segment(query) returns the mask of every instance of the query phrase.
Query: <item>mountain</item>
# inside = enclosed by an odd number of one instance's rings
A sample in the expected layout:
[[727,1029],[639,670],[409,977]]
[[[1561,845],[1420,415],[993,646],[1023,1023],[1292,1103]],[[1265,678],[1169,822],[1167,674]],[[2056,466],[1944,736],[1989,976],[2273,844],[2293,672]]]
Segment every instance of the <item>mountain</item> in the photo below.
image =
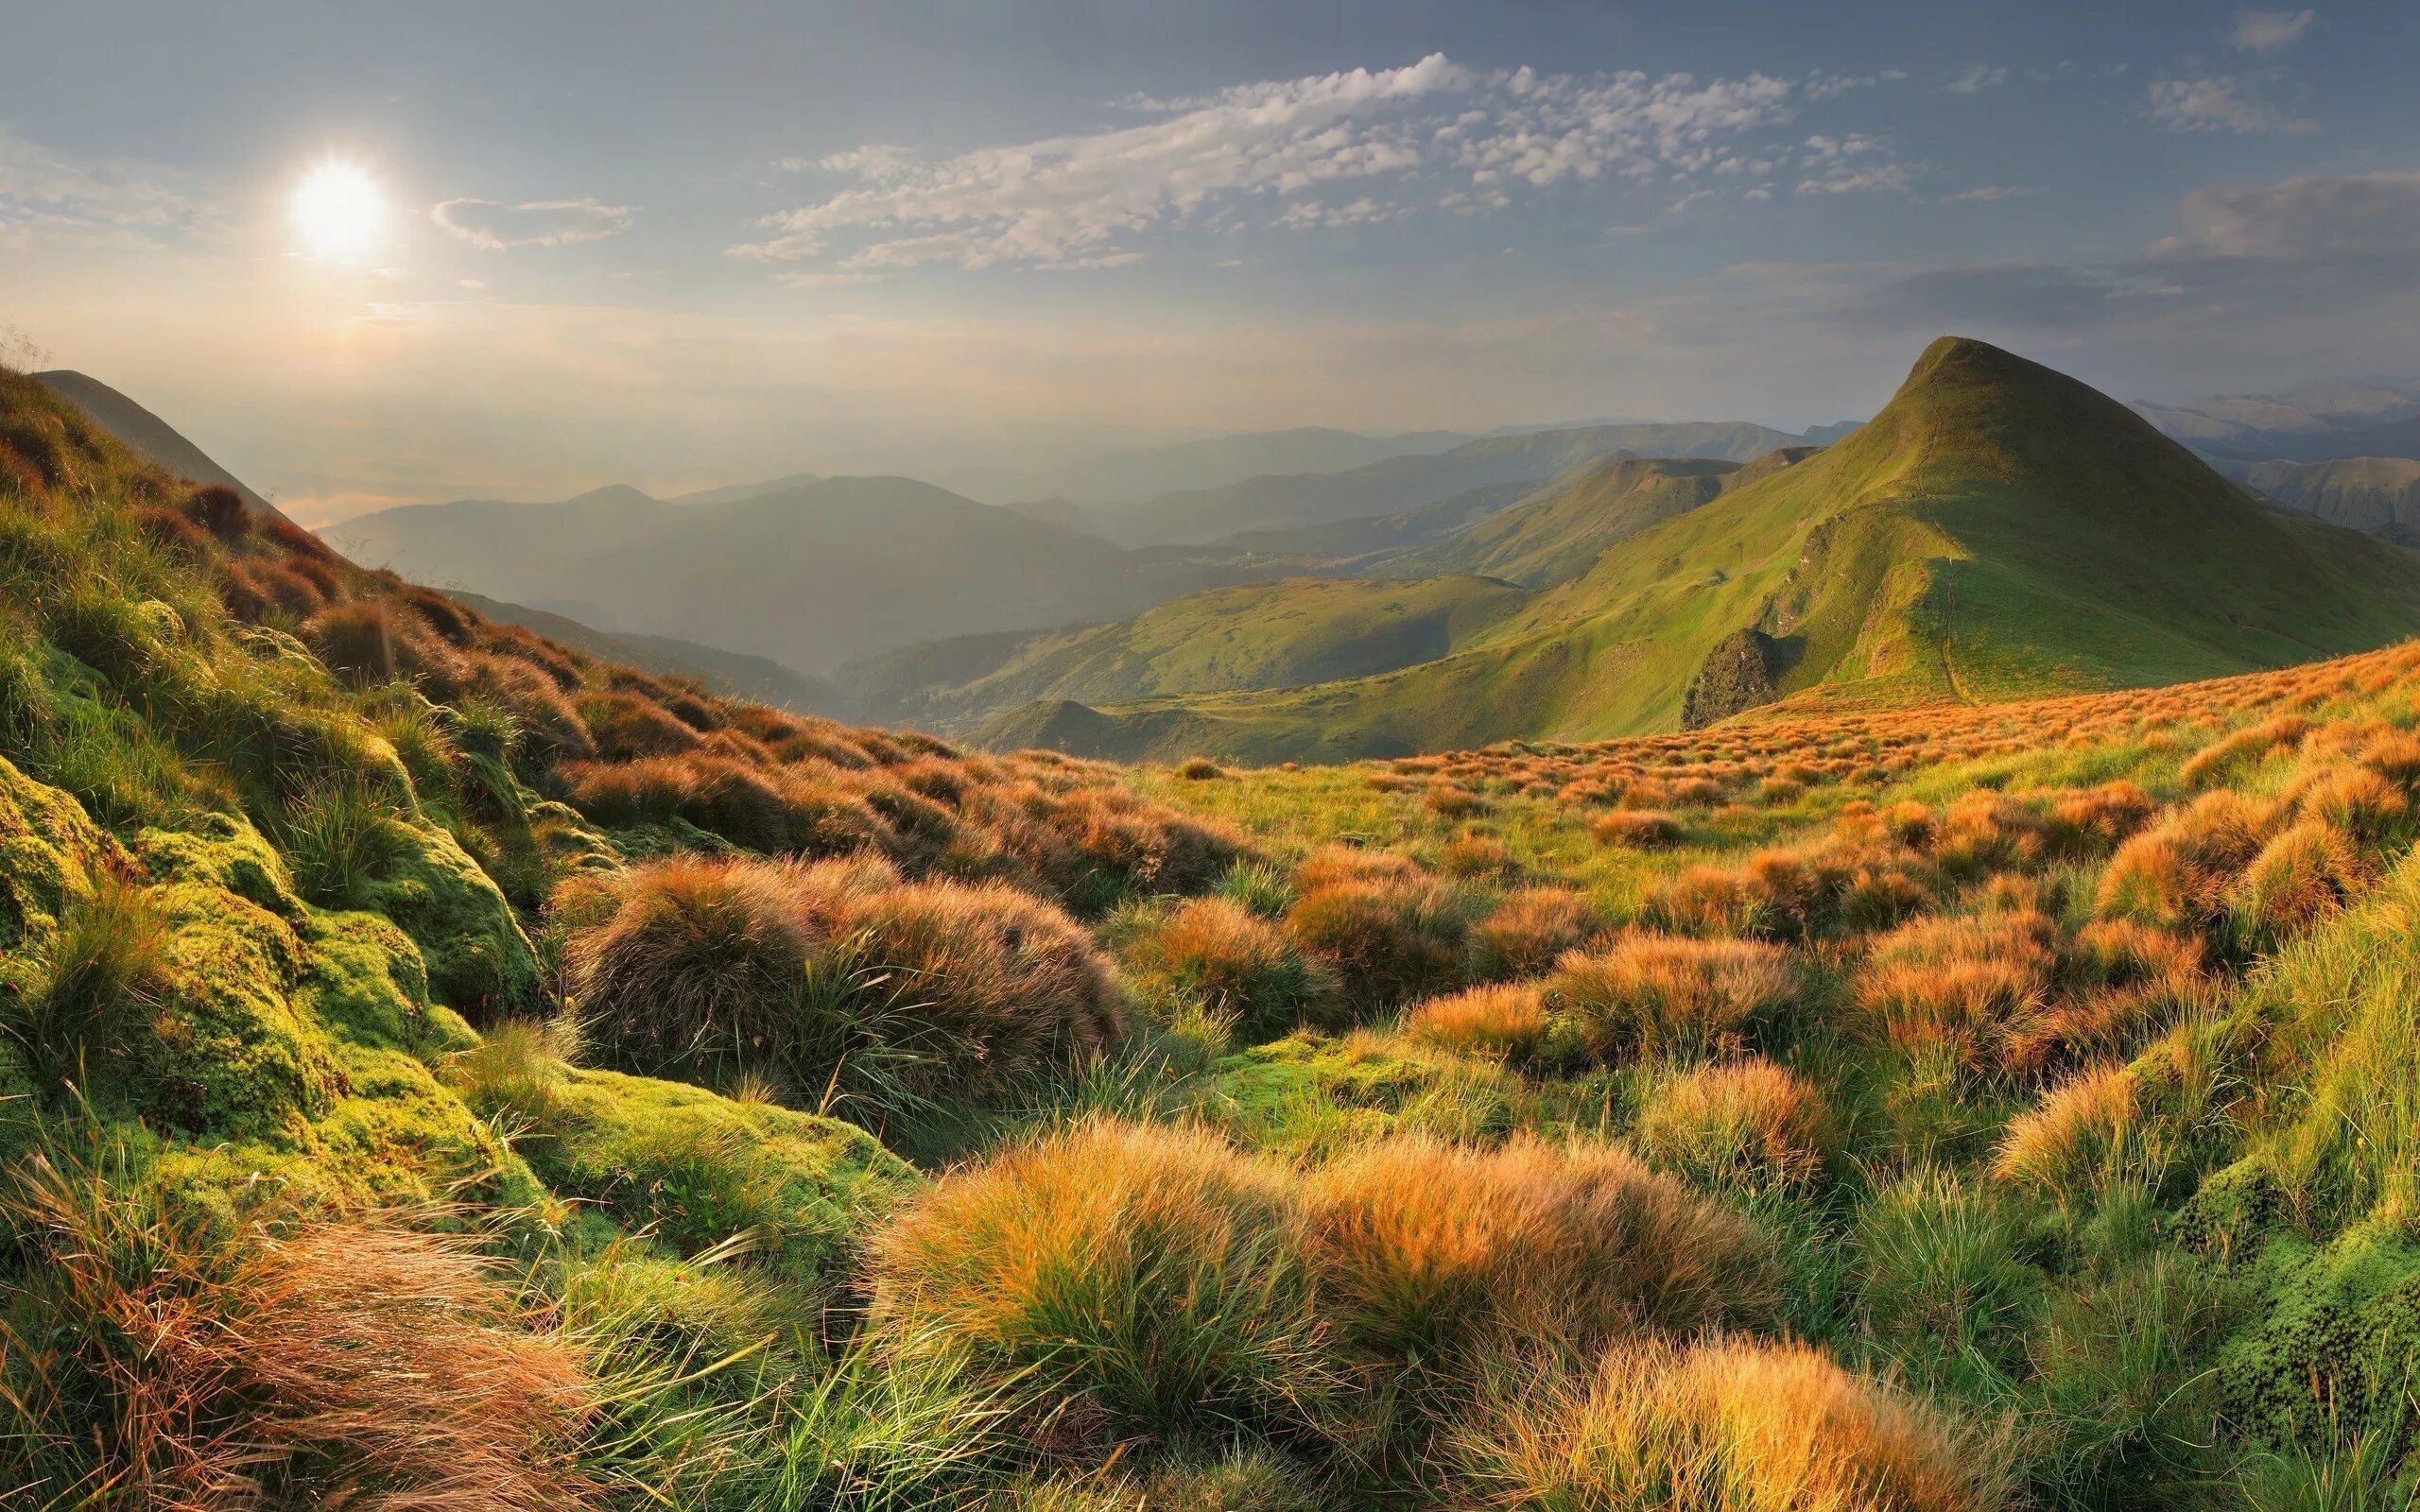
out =
[[[1057,726],[1084,731],[1076,750],[1103,754],[1197,752],[1253,761],[1400,753],[1523,738],[1592,738],[1700,723],[1771,702],[1867,705],[2006,697],[2031,692],[2146,685],[2283,664],[2380,644],[2420,628],[2420,557],[2259,501],[2124,407],[2076,381],[1978,341],[1945,337],[1927,349],[1888,407],[1842,442],[1611,545],[1584,574],[1540,594],[1444,659],[1383,674],[1278,692],[1223,694],[1098,707],[1092,724],[1059,710]],[[995,740],[1033,718],[1022,711],[985,733]]]
[[2169,436],[2213,457],[2243,461],[2276,459],[2311,462],[2371,456],[2420,456],[2420,383],[2395,379],[2319,385],[2268,396],[2218,396],[2171,406],[2137,403],[2134,408]]
[[269,514],[281,513],[268,501],[233,475],[164,421],[119,391],[85,374],[67,369],[31,374],[35,381],[77,407],[96,427],[109,434],[142,459],[173,475],[199,485],[216,485],[233,490],[254,510]]
[[1468,434],[1444,430],[1373,436],[1320,426],[1277,431],[1236,434],[1116,450],[1071,466],[1046,470],[959,469],[937,474],[941,482],[987,502],[1011,504],[1028,499],[1061,497],[1080,504],[1152,498],[1166,493],[1217,488],[1259,475],[1336,472],[1403,455],[1440,453],[1475,438]]
[[1221,569],[1146,562],[1102,541],[907,478],[838,478],[726,503],[673,505],[618,486],[549,506],[476,501],[386,510],[332,526],[325,539],[355,559],[424,582],[544,609],[579,606],[578,617],[614,633],[667,636],[763,656],[808,673],[933,637],[1120,619],[1162,600],[1235,577]]
[[1477,438],[1434,455],[1398,456],[1334,473],[1258,476],[1219,488],[1165,494],[1139,504],[1096,506],[1091,511],[1110,539],[1129,545],[1211,541],[1245,531],[1291,529],[1408,510],[1481,487],[1518,481],[1537,482],[1617,451],[1648,455],[1710,457],[1745,462],[1801,438],[1747,422],[1685,422],[1670,424],[1619,424]]
[[669,637],[610,633],[567,616],[457,590],[449,596],[496,623],[517,625],[601,660],[624,663],[650,673],[693,679],[714,693],[768,704],[800,713],[838,718],[846,713],[847,699],[830,679],[804,675],[771,660]]
[[676,505],[696,506],[732,503],[774,493],[786,492],[807,487],[823,480],[818,474],[800,472],[756,483],[734,485],[676,495],[666,501]]
[[2316,463],[2274,461],[2255,464],[2241,471],[2243,480],[2281,506],[2408,547],[2420,547],[2420,460],[2399,457],[2360,457]]
[[1513,583],[1459,575],[1409,580],[1293,578],[1209,590],[1163,604],[1124,622],[1042,634],[997,649],[998,662],[986,667],[977,647],[950,683],[917,681],[943,669],[930,654],[906,653],[841,669],[838,679],[853,699],[889,720],[952,733],[978,725],[985,715],[1037,700],[1121,701],[1163,696],[1283,688],[1386,671],[1448,655],[1480,630],[1517,610],[1530,596]]
[[1816,447],[1781,448],[1751,464],[1702,459],[1653,459],[1618,456],[1590,467],[1553,489],[1476,523],[1448,541],[1394,558],[1390,569],[1403,574],[1466,573],[1503,578],[1532,588],[1550,587],[1583,574],[1613,543],[1702,506],[1735,487],[1759,479],[1815,454]]

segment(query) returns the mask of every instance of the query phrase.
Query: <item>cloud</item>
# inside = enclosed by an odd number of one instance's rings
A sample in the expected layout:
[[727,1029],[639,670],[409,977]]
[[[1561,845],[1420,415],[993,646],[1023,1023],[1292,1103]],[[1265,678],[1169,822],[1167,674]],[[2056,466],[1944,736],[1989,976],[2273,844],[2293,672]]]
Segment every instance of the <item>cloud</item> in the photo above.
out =
[[1980,203],[1993,203],[2037,195],[2046,192],[2041,186],[2024,186],[1984,185],[1940,196],[1936,202],[1944,204]]
[[2162,77],[2150,85],[2148,115],[2172,133],[2224,131],[2250,134],[2301,134],[2316,129],[2315,125],[2254,97],[2255,81],[2229,76],[2186,79]]
[[2171,256],[2201,252],[2232,257],[2283,259],[2378,256],[2420,251],[2420,171],[2347,176],[2309,175],[2273,183],[2210,186],[2187,195],[2177,210],[2183,234],[2159,249]]
[[1906,193],[1911,186],[1913,168],[1893,159],[1888,138],[1851,132],[1842,138],[1818,134],[1807,138],[1799,158],[1804,175],[1796,186],[1797,194]]
[[[1720,175],[1736,196],[1761,190],[1790,156],[1778,143],[1760,152],[1751,139],[1789,127],[1804,104],[1904,77],[1897,70],[1851,77],[1817,73],[1796,82],[1754,73],[1730,78],[1635,72],[1553,76],[1530,68],[1480,73],[1434,53],[1407,66],[1239,85],[1204,95],[1121,102],[1150,119],[1136,124],[929,159],[887,143],[784,164],[848,179],[822,198],[763,218],[767,236],[729,249],[743,259],[819,263],[831,272],[876,272],[938,264],[964,269],[1110,267],[1139,261],[1150,239],[1186,227],[1215,232],[1373,224],[1428,210],[1478,215],[1509,207],[1512,193],[1592,181],[1702,193],[1697,175]],[[1911,169],[1890,162],[1881,139],[1865,137],[1871,160],[1815,177],[1827,192],[1903,186]]]
[[25,248],[39,239],[59,238],[91,245],[147,246],[175,232],[191,229],[199,217],[196,203],[164,170],[120,160],[82,161],[54,151],[0,128],[0,246]]
[[1963,94],[1978,94],[2001,87],[2009,81],[2012,71],[2008,68],[1975,64],[1952,77],[1942,87],[1945,93]]
[[590,198],[522,202],[514,205],[478,198],[455,198],[439,203],[432,211],[432,217],[444,231],[484,250],[499,250],[527,247],[555,247],[605,239],[631,230],[638,213],[635,207],[605,204]]
[[2236,24],[2226,35],[2227,45],[2238,51],[2262,54],[2288,49],[2300,42],[2316,19],[2316,11],[2307,9],[2298,10],[2265,11],[2247,9],[2238,12]]

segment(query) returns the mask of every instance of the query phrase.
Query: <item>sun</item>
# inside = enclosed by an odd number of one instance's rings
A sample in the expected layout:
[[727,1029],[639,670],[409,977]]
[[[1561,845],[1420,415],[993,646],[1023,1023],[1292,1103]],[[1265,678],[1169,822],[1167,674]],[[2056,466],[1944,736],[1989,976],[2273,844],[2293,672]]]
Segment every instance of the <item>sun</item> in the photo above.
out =
[[335,259],[356,257],[370,249],[385,227],[386,204],[376,182],[360,166],[345,163],[329,162],[312,170],[297,186],[290,204],[290,220],[308,249],[318,257]]

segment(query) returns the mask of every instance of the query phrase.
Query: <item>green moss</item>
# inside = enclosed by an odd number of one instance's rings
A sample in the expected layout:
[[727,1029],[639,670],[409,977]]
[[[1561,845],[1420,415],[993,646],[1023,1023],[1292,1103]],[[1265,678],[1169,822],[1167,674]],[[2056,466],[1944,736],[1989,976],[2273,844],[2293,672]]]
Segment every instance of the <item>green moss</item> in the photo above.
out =
[[383,876],[364,886],[363,904],[393,920],[419,947],[426,965],[430,991],[438,1001],[478,1018],[502,1016],[533,1004],[539,996],[537,956],[501,891],[451,835],[431,826],[397,824],[396,848],[383,868]]
[[26,989],[67,903],[90,895],[95,871],[112,859],[117,847],[68,794],[32,781],[5,758],[0,758],[0,1005]]
[[218,886],[284,919],[298,919],[304,908],[293,889],[287,866],[268,840],[241,816],[215,813],[199,815],[178,831],[146,830],[136,838],[137,853],[154,879],[204,883]]
[[559,1194],[596,1202],[632,1226],[649,1226],[665,1242],[688,1254],[746,1235],[790,1280],[812,1287],[838,1271],[869,1222],[917,1181],[912,1169],[855,1125],[767,1104],[741,1104],[695,1087],[599,1071],[564,1068],[537,1095],[510,1110],[527,1121],[517,1145],[538,1176]]
[[1217,1062],[1198,1111],[1250,1144],[1297,1153],[1331,1152],[1400,1128],[1416,1128],[1461,1140],[1498,1137],[1512,1129],[1517,1079],[1498,1067],[1360,1036],[1337,1039],[1305,1032],[1247,1050]]
[[2266,1448],[2323,1450],[2338,1436],[2394,1422],[2420,1362],[2420,1239],[2396,1223],[2375,1220],[2317,1249],[2290,1235],[2273,1239],[2258,1264],[2265,1284],[2252,1322],[2221,1351],[2219,1376],[2222,1413],[2249,1441]]

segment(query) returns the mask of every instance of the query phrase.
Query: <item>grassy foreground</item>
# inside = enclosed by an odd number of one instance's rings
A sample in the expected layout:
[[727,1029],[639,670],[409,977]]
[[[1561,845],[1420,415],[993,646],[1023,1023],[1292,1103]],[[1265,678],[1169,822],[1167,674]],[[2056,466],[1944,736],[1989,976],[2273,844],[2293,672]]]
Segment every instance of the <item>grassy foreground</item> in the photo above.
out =
[[1541,1508],[1986,1512],[2028,1506],[2372,1507],[2408,1499],[2419,1313],[2420,645],[2204,683],[2042,701],[1807,714],[1593,745],[1533,744],[1321,770],[1126,769],[806,721],[592,660],[329,556],[305,536],[146,470],[21,379],[0,380],[0,1505],[40,1507]]

